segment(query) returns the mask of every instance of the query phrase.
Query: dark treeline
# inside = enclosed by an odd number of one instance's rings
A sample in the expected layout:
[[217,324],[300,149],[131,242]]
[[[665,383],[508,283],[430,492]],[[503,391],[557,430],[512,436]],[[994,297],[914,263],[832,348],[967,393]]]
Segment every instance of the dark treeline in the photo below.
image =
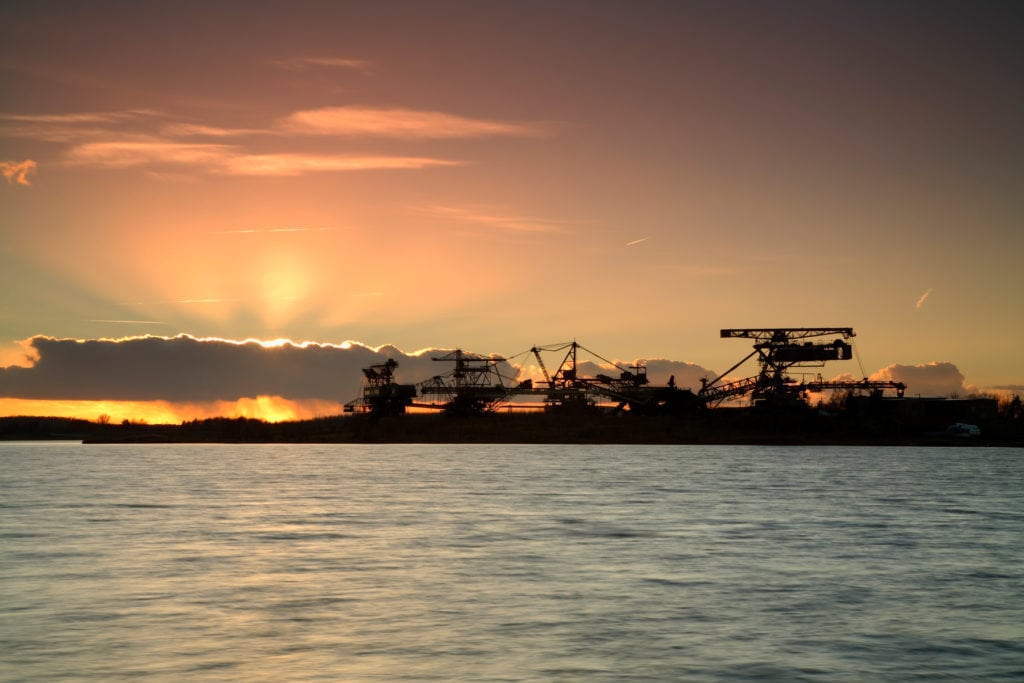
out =
[[[118,424],[52,417],[0,417],[0,440],[76,440],[88,442],[360,443],[670,443],[793,444],[937,444],[1024,445],[1024,417],[1020,411],[995,410],[995,401],[925,402],[911,400],[899,402],[852,402],[839,412],[809,408],[777,410],[759,408],[710,410],[683,416],[610,415],[597,410],[516,414],[501,413],[459,417],[440,414],[416,414],[377,418],[367,415],[324,417],[310,420],[272,423],[248,418],[217,418],[189,421],[178,425]],[[950,433],[949,425],[963,421],[980,427],[980,436],[965,437]]]

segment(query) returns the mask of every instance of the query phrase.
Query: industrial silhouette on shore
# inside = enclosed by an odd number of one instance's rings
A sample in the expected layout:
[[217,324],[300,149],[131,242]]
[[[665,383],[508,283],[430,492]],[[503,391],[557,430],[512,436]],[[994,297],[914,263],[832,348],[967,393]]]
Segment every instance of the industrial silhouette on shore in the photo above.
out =
[[[754,328],[721,330],[721,337],[754,339],[753,351],[719,377],[703,380],[699,393],[677,387],[673,376],[664,387],[650,385],[645,367],[641,362],[627,368],[613,363],[575,342],[535,347],[510,358],[472,354],[459,349],[431,360],[454,364],[452,369],[418,384],[400,384],[395,381],[396,360],[365,368],[363,394],[345,405],[346,412],[364,412],[376,415],[398,415],[410,408],[440,410],[455,414],[473,414],[493,411],[501,407],[529,409],[559,409],[592,407],[602,403],[613,412],[653,415],[685,414],[720,405],[729,399],[748,398],[755,405],[783,406],[801,404],[807,393],[833,390],[866,393],[880,398],[887,389],[902,398],[907,387],[902,383],[889,381],[824,381],[819,371],[807,382],[804,370],[822,368],[827,362],[853,359],[853,346],[847,341],[856,335],[851,327],[822,327],[814,328]],[[618,370],[618,377],[602,374],[583,376],[578,366],[581,351]],[[543,378],[519,380],[512,361],[532,355]],[[726,379],[742,365],[756,356],[759,373],[742,379]],[[564,354],[554,373],[548,373],[544,353]]]

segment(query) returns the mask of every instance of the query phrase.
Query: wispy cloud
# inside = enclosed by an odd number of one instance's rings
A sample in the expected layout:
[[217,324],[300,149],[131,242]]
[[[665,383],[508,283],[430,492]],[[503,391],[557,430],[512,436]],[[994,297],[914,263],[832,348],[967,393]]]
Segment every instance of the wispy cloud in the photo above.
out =
[[124,306],[146,306],[178,304],[212,304],[241,302],[245,300],[241,298],[189,298],[187,299],[178,299],[124,302],[120,304]]
[[159,111],[145,109],[104,112],[78,112],[51,114],[18,114],[0,113],[0,136],[22,138],[56,143],[82,141],[110,135],[111,131],[116,131],[122,137],[126,135],[126,126],[145,126],[150,124],[151,120],[164,116]]
[[451,160],[423,157],[322,155],[280,153],[282,154],[239,154],[226,157],[220,172],[234,175],[269,176],[294,176],[312,172],[329,172],[394,169],[420,169],[433,167],[461,165],[465,162]]
[[[442,112],[358,107],[331,107],[298,111],[265,128],[235,128],[192,121],[176,122],[162,112],[143,109],[106,112],[86,112],[55,114],[0,114],[0,137],[15,137],[66,144],[64,160],[68,165],[115,169],[141,167],[155,176],[181,180],[180,172],[245,176],[294,176],[319,172],[420,169],[464,165],[464,161],[417,155],[374,154],[347,154],[332,150],[314,154],[296,151],[289,136],[310,135],[353,137],[362,136],[395,139],[432,139],[538,135],[545,131],[538,125],[470,118]],[[4,173],[9,182],[26,185],[35,161],[31,169],[5,162]],[[246,137],[263,136],[276,142],[278,149],[252,153]],[[305,62],[338,66],[347,61],[352,69],[360,60],[340,60],[333,58],[309,58]]]
[[144,142],[157,139],[173,143],[176,139],[198,137],[219,138],[274,134],[273,130],[266,128],[233,128],[186,121],[182,122],[171,121],[168,115],[155,110],[137,109],[131,110],[104,112],[87,112],[56,114],[0,114],[0,136],[21,138],[56,143],[72,143],[101,142],[111,140]]
[[632,246],[648,241],[651,237],[644,237],[639,239],[638,239],[627,242],[624,246]]
[[99,167],[118,168],[160,163],[216,166],[223,164],[224,160],[236,152],[228,145],[169,142],[157,139],[143,141],[127,140],[85,143],[71,147],[66,156],[69,163]]
[[36,123],[68,123],[72,124],[89,123],[112,123],[134,118],[162,116],[159,111],[147,109],[126,110],[105,112],[74,112],[51,114],[0,114],[0,121],[10,121]]
[[283,69],[295,71],[305,70],[313,68],[327,68],[359,71],[365,73],[370,71],[372,66],[367,60],[326,56],[309,56],[275,60],[271,60],[270,63]]
[[9,161],[0,162],[0,171],[6,180],[10,185],[15,185],[28,186],[32,184],[28,177],[35,174],[37,166],[36,162],[30,159],[26,159],[20,162]]
[[965,378],[956,365],[952,363],[935,361],[912,366],[893,364],[879,370],[869,377],[873,380],[888,380],[902,382],[906,384],[911,395],[931,396],[947,396],[967,393],[964,382]]
[[239,128],[228,128],[188,123],[172,123],[162,127],[160,132],[169,137],[214,137],[218,138],[248,135],[265,134],[271,132],[263,129]]
[[173,300],[165,302],[156,302],[159,303],[186,304],[209,304],[230,303],[244,301],[240,298],[205,298],[203,299],[187,299]]
[[396,108],[379,108],[352,106],[342,106],[299,111],[293,113],[281,121],[280,126],[283,130],[302,134],[378,137],[440,139],[485,137],[492,136],[535,136],[544,134],[547,130],[541,125],[471,118],[442,112]]
[[[338,400],[339,387],[351,387],[352,395],[358,393],[362,367],[395,356],[400,364],[402,381],[417,382],[434,375],[438,369],[428,354],[418,357],[388,346],[377,350],[352,342],[337,344],[292,341],[285,339],[267,341],[251,340],[239,341],[181,335],[174,337],[146,335],[111,339],[57,339],[40,336],[25,340],[0,359],[13,362],[0,368],[0,397],[63,399],[146,400],[196,401],[230,400],[261,395],[275,395],[289,398]],[[144,371],[149,381],[138,382],[139,371]]]
[[123,168],[147,165],[173,165],[196,166],[205,172],[231,175],[266,176],[294,176],[312,172],[372,170],[383,169],[417,169],[430,167],[459,165],[464,162],[424,157],[325,155],[281,153],[277,154],[248,154],[238,146],[207,143],[185,143],[154,139],[145,141],[132,140],[84,143],[70,148],[66,157],[69,164],[108,168]]
[[916,302],[915,307],[917,309],[921,309],[934,289],[930,288],[922,294]]
[[566,223],[558,221],[513,215],[497,209],[486,207],[462,207],[435,205],[415,209],[420,213],[428,215],[435,218],[461,222],[477,224],[499,229],[524,232],[566,232]]

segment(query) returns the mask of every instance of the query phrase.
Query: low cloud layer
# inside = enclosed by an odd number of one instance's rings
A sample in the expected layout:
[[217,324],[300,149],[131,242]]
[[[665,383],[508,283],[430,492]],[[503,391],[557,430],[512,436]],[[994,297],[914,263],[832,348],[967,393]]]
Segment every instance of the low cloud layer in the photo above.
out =
[[348,400],[358,395],[361,368],[393,358],[399,362],[400,381],[417,382],[445,370],[424,355],[407,355],[393,347],[371,348],[356,344],[311,344],[239,342],[181,336],[170,338],[149,336],[119,340],[81,340],[34,337],[27,343],[36,360],[33,366],[0,368],[0,396],[25,399],[213,401],[233,401],[240,398],[270,395],[295,399]]
[[[331,344],[245,341],[241,342],[181,335],[174,337],[145,336],[114,340],[73,340],[38,336],[24,341],[7,355],[10,362],[16,354],[18,361],[0,369],[0,397],[42,400],[86,400],[190,402],[235,401],[244,397],[275,396],[287,399],[343,402],[359,396],[362,368],[394,358],[399,364],[395,379],[404,383],[416,383],[452,371],[452,362],[434,362],[432,358],[447,355],[446,349],[406,353],[390,345],[374,349],[357,343]],[[694,364],[658,359],[645,362],[652,384],[665,384],[671,376],[679,387],[699,388],[701,377],[713,376],[711,372]],[[590,360],[579,362],[580,376],[617,375],[618,371],[612,366]],[[500,369],[508,385],[519,377],[541,377],[538,368],[504,366]],[[547,359],[553,372],[558,359]],[[631,363],[619,362],[624,368]]]
[[939,397],[955,395],[965,396],[970,392],[965,383],[965,378],[956,365],[948,362],[933,362],[911,366],[896,364],[890,365],[873,374],[870,379],[874,380],[902,382],[907,385],[907,396]]
[[[877,371],[867,378],[873,381],[884,381],[901,382],[906,385],[906,397],[946,397],[955,396],[963,397],[980,392],[979,388],[966,384],[964,376],[954,363],[946,362],[932,362],[915,365],[892,364]],[[864,379],[849,373],[842,373],[831,377],[832,381],[856,382]]]

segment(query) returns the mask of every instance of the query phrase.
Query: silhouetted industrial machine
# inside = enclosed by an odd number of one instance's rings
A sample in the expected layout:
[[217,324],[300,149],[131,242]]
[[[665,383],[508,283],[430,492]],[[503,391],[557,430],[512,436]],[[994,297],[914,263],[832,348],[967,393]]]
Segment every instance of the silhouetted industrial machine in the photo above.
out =
[[[721,329],[721,338],[744,338],[754,340],[753,351],[720,376],[710,381],[704,380],[699,395],[707,405],[718,405],[724,400],[749,394],[754,404],[779,404],[801,400],[807,391],[840,390],[866,390],[880,395],[884,389],[894,389],[902,397],[905,387],[902,383],[864,380],[857,382],[824,382],[819,373],[816,380],[809,383],[793,378],[789,373],[794,369],[821,367],[827,362],[853,359],[853,347],[847,340],[855,336],[853,329],[848,327],[821,327],[817,328],[763,328]],[[761,371],[755,376],[724,382],[724,378],[756,355]],[[835,337],[831,342],[813,341],[823,337]]]
[[433,357],[433,361],[454,362],[453,370],[443,375],[436,376],[420,384],[420,393],[424,396],[431,397],[447,412],[457,414],[471,414],[491,411],[500,403],[508,398],[515,388],[515,381],[502,375],[500,369],[501,364],[507,359],[495,356],[487,357],[458,350],[440,357]]
[[858,381],[854,380],[849,381],[841,380],[824,381],[819,374],[817,379],[807,382],[804,386],[807,391],[817,393],[824,391],[840,391],[866,392],[873,396],[881,397],[885,389],[892,389],[900,399],[905,396],[906,384],[901,382],[862,379]]
[[[902,397],[906,386],[899,382],[826,380],[817,372],[810,381],[791,376],[805,369],[822,367],[828,362],[854,358],[853,345],[847,341],[856,335],[850,327],[821,327],[817,328],[750,328],[721,330],[721,337],[753,339],[753,351],[716,379],[703,381],[699,394],[677,387],[672,377],[665,386],[651,386],[642,361],[626,367],[598,355],[576,342],[534,347],[509,359],[470,353],[458,349],[431,360],[452,363],[452,370],[415,385],[395,383],[394,372],[398,365],[394,359],[363,369],[365,380],[361,397],[344,405],[346,412],[368,412],[375,416],[401,414],[408,408],[443,410],[455,414],[476,414],[494,411],[499,407],[521,410],[589,408],[599,407],[612,412],[626,411],[636,414],[682,414],[695,411],[704,406],[716,406],[730,398],[748,396],[755,405],[775,405],[800,403],[808,392],[837,391],[860,391],[879,396],[889,388]],[[741,365],[756,356],[760,372],[747,378],[725,380]],[[592,357],[594,370],[618,370],[617,376],[600,372],[585,377],[579,358],[581,351]],[[542,379],[520,379],[527,356],[532,354]],[[549,372],[542,353],[557,353],[562,359],[553,373]],[[418,393],[424,397],[425,402],[414,402]]]
[[[586,378],[579,372],[578,359],[581,350],[610,365],[617,366],[587,349],[574,340],[568,343],[533,347],[528,351],[533,355],[544,378],[542,382],[532,383],[530,393],[543,396],[546,408],[593,407],[599,398],[608,397],[613,391],[611,378],[601,375],[594,378]],[[542,352],[565,353],[554,374],[549,374],[543,359]],[[623,378],[627,374],[623,370]],[[645,374],[642,381],[646,382]]]
[[[529,392],[522,386],[516,390],[517,394],[530,393],[543,395],[546,407],[553,408],[586,407],[594,406],[600,401],[613,404],[613,411],[628,410],[633,413],[677,413],[696,404],[695,396],[690,391],[677,388],[673,382],[664,387],[650,387],[645,366],[639,362],[626,368],[587,349],[574,340],[570,343],[531,348],[529,352],[533,354],[544,378],[543,387],[536,387],[531,383]],[[578,355],[581,350],[619,371],[619,377],[599,373],[592,377],[585,377],[579,372]],[[566,352],[554,375],[549,374],[541,354],[541,352]]]
[[399,384],[394,381],[394,372],[399,364],[393,359],[388,359],[385,363],[373,365],[363,369],[365,383],[361,397],[345,404],[344,408],[345,412],[368,412],[373,416],[396,415],[404,413],[406,408],[411,405],[416,395],[416,386]]

